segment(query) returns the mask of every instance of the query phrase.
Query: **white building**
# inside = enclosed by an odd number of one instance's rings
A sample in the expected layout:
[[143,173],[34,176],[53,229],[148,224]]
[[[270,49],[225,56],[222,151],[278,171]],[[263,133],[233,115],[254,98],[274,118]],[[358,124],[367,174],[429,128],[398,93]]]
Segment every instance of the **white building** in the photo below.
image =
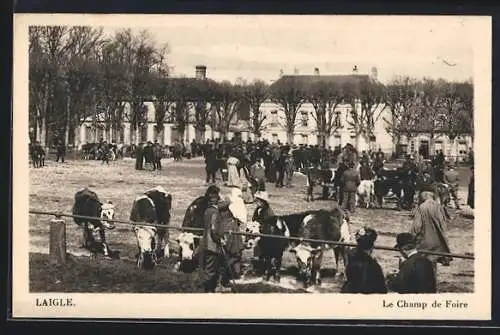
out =
[[[101,138],[114,142],[126,144],[158,140],[161,144],[170,145],[178,138],[178,133],[173,123],[165,121],[163,133],[158,134],[156,129],[155,114],[155,108],[153,102],[145,102],[145,107],[147,111],[147,122],[132,135],[129,122],[124,122],[121,129],[105,132],[103,119],[93,122],[90,118],[83,122],[79,129],[79,148],[83,144],[97,141]],[[352,108],[351,104],[340,104],[335,111],[336,117],[341,126],[328,139],[326,145],[332,147],[343,146],[348,143],[357,146],[359,150],[376,150],[380,149],[389,154],[395,149],[392,137],[386,130],[387,124],[384,120],[390,120],[390,110],[381,105],[374,113],[375,118],[374,122],[373,137],[368,140],[358,136],[358,143],[348,124]],[[459,156],[464,157],[472,146],[472,138],[468,136],[460,136],[451,142],[445,135],[438,134],[432,141],[429,134],[421,134],[409,140],[402,139],[401,148],[403,152],[413,153],[423,150],[433,154],[435,150],[442,150],[445,155],[450,157]],[[279,142],[287,144],[287,134],[285,126],[284,110],[282,106],[267,99],[261,106],[260,110],[266,117],[260,137],[274,143]],[[314,108],[311,103],[305,103],[299,108],[293,139],[293,144],[300,144],[315,145],[319,144],[316,123],[313,116]],[[341,85],[348,83],[356,84],[363,80],[377,80],[377,70],[373,67],[371,75],[360,75],[356,73],[344,75],[320,75],[316,68],[313,75],[295,75],[282,77],[291,77],[306,84],[318,80],[335,82]],[[255,136],[249,132],[248,120],[235,119],[228,136],[229,140],[234,136],[241,136],[242,140],[251,139],[255,140]],[[183,139],[185,143],[191,142],[197,136],[193,124],[187,124]],[[212,129],[207,124],[204,139],[219,138],[220,134]],[[196,66],[196,79],[206,79],[206,66]],[[249,116],[248,106],[244,106],[245,111],[236,114]],[[125,102],[125,114],[129,113],[130,105]],[[280,78],[272,85],[276,85]]]

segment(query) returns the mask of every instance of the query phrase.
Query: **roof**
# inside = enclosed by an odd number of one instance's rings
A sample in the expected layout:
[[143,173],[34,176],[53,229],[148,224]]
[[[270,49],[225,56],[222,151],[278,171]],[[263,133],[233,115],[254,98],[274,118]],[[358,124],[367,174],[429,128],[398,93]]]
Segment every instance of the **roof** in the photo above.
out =
[[372,80],[370,76],[365,74],[359,75],[354,75],[349,75],[285,75],[280,78],[270,86],[274,86],[286,80],[295,80],[303,84],[311,84],[317,82],[334,82],[340,85],[349,84],[357,84],[363,81],[367,81]]

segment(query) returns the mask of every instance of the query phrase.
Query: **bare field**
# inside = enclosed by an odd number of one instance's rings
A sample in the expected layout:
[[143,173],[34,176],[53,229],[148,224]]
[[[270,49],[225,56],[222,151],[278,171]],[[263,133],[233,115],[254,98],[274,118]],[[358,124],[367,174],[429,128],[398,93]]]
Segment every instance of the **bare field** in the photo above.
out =
[[[30,168],[29,192],[31,209],[71,213],[75,193],[86,185],[96,192],[102,201],[112,201],[116,206],[115,219],[128,220],[133,200],[136,196],[157,185],[161,185],[173,195],[172,225],[180,226],[185,211],[190,202],[206,190],[204,165],[200,159],[186,160],[179,162],[164,159],[162,172],[138,171],[134,170],[135,160],[125,159],[104,165],[99,161],[68,161],[63,164],[47,161],[47,166],[39,169]],[[49,226],[50,216],[29,215],[30,241],[30,290],[36,292],[54,291],[69,292],[195,292],[196,274],[192,275],[172,273],[173,261],[168,260],[152,272],[143,273],[136,268],[133,260],[137,250],[135,238],[130,226],[118,225],[116,229],[107,232],[108,242],[112,250],[119,250],[122,260],[116,261],[103,260],[90,265],[86,252],[81,248],[81,230],[67,217],[67,251],[74,256],[67,268],[56,268],[46,272],[48,258],[43,255],[49,251]],[[390,208],[395,205],[388,203],[385,209],[358,209],[352,220],[352,231],[364,225],[370,226],[379,232],[378,245],[394,246],[396,234],[406,230],[410,222],[408,212],[399,212]],[[294,176],[294,187],[277,189],[271,184],[267,184],[272,206],[277,215],[303,211],[309,209],[328,208],[336,203],[329,201],[316,201],[309,203],[305,201],[305,180],[301,175]],[[474,262],[470,260],[454,259],[449,267],[438,267],[439,292],[474,292]],[[473,220],[462,218],[450,209],[452,219],[448,226],[448,238],[452,252],[463,254],[474,250]],[[327,254],[324,284],[318,292],[338,292],[341,283],[333,277],[334,270],[333,255]],[[397,268],[397,253],[375,250],[376,257],[386,274]],[[298,288],[287,289],[253,283],[240,286],[240,292],[297,292]],[[294,274],[295,260],[286,251],[283,266],[283,274]],[[461,187],[460,196],[463,203],[466,197],[466,172],[464,168],[464,183]],[[249,219],[254,211],[254,205],[248,205]],[[172,240],[170,247],[175,254],[176,246]],[[171,231],[171,240],[175,239],[176,231]],[[248,259],[250,250],[243,255]],[[223,192],[228,189],[222,187]]]

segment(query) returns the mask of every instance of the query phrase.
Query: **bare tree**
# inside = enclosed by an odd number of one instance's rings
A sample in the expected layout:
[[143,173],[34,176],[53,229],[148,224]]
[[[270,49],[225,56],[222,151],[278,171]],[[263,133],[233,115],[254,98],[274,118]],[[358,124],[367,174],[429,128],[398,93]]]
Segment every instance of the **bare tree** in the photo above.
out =
[[391,81],[386,87],[385,94],[385,103],[390,110],[390,118],[383,117],[383,119],[386,124],[386,131],[392,136],[393,142],[393,151],[395,151],[395,146],[399,145],[403,136],[406,136],[408,141],[415,135],[416,125],[418,121],[418,115],[415,111],[418,104],[416,86],[418,81],[414,78],[411,78],[407,76],[398,76]]
[[375,124],[380,117],[385,107],[384,100],[384,86],[378,82],[367,79],[363,79],[355,84],[347,84],[343,87],[346,99],[351,105],[350,118],[347,119],[348,129],[354,134],[356,143],[355,145],[357,150],[360,150],[360,142],[369,143],[370,139],[374,136],[374,130]]
[[248,85],[245,86],[243,91],[244,99],[249,103],[251,111],[251,119],[250,125],[252,133],[257,137],[255,138],[260,138],[263,130],[264,130],[264,122],[266,117],[259,108],[268,97],[268,86],[265,82],[260,80],[257,80]]
[[336,110],[338,106],[343,100],[343,93],[342,88],[338,83],[327,81],[318,81],[312,83],[307,92],[308,100],[314,107],[313,117],[316,122],[316,126],[318,141],[324,147],[334,132],[343,127],[340,119],[340,115]]
[[296,78],[292,76],[284,76],[270,87],[270,96],[272,101],[282,106],[285,116],[285,126],[287,134],[287,140],[292,145],[293,141],[296,124],[297,115],[300,108],[306,100],[307,95],[301,82]]
[[234,85],[227,81],[223,81],[217,86],[214,102],[214,107],[216,122],[216,128],[221,134],[223,138],[227,138],[228,133],[231,125],[234,120],[238,110],[238,104],[243,98],[242,90],[240,86]]
[[198,142],[205,142],[205,137],[206,127],[209,123],[210,107],[210,103],[213,99],[215,95],[216,85],[215,81],[210,80],[207,79],[203,80],[196,80],[192,82],[192,86],[193,92],[192,96],[193,100],[192,102],[194,111],[194,127],[196,131],[195,137]]

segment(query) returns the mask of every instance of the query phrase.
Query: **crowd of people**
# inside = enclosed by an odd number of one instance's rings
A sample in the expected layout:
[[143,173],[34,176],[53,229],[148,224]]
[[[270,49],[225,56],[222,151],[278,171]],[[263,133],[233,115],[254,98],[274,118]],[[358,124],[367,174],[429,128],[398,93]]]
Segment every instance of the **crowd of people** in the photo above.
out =
[[[210,205],[203,217],[204,231],[201,247],[203,251],[202,267],[205,292],[215,292],[219,276],[223,290],[230,290],[229,278],[239,278],[241,271],[240,263],[243,246],[241,236],[232,234],[224,235],[223,231],[236,230],[246,222],[246,204],[255,202],[256,208],[249,222],[261,222],[274,215],[265,183],[272,182],[277,188],[291,185],[293,170],[308,170],[316,162],[319,167],[337,163],[337,172],[343,164],[341,176],[343,191],[339,202],[349,217],[355,212],[354,194],[361,179],[370,178],[385,164],[384,154],[364,152],[360,155],[348,146],[329,151],[313,146],[292,147],[288,145],[270,144],[263,141],[255,143],[224,143],[208,141],[202,151],[206,165],[206,181],[209,186],[206,192]],[[435,189],[428,184],[418,192],[418,200],[410,230],[397,234],[395,246],[401,253],[398,272],[385,273],[372,254],[378,233],[370,227],[364,227],[354,234],[358,246],[351,251],[346,271],[346,280],[340,292],[347,293],[385,293],[391,291],[402,293],[437,293],[437,265],[449,266],[451,258],[426,254],[419,251],[450,253],[446,235],[446,227],[449,219],[443,206],[436,197]],[[449,184],[455,195],[458,187],[458,175],[451,164],[446,164],[441,151],[428,165],[435,178]],[[221,198],[221,189],[216,184],[215,174],[219,171],[232,196]],[[403,166],[408,169],[414,169],[425,162],[415,160],[410,154]],[[471,176],[467,204],[473,208],[474,180]],[[254,257],[259,257],[258,243],[254,249]],[[228,217],[224,217],[221,213],[230,213]],[[226,212],[222,210],[224,206],[230,209]],[[273,266],[279,272],[280,265]],[[354,169],[359,162],[359,170]]]
[[[420,250],[446,253],[450,252],[446,236],[446,228],[447,220],[442,207],[436,199],[433,189],[424,189],[419,195],[419,202],[410,229],[397,235],[395,248],[399,250],[401,254],[398,271],[385,274],[373,254],[374,246],[377,239],[377,232],[369,227],[363,227],[354,234],[358,246],[351,250],[345,274],[346,278],[341,290],[342,293],[386,293],[390,290],[399,293],[437,293],[437,265],[450,266],[451,257],[445,256],[437,256],[421,253]],[[219,280],[223,290],[230,290],[230,280],[241,277],[241,253],[243,249],[242,237],[235,234],[224,234],[224,231],[238,231],[247,220],[247,210],[243,200],[243,193],[239,187],[232,187],[229,196],[221,196],[221,189],[215,185],[210,185],[205,194],[210,204],[203,216],[204,230],[202,240],[199,245],[202,257],[200,261],[205,292],[215,292]],[[262,221],[274,215],[268,193],[264,191],[258,191],[255,196],[257,205],[250,221]],[[254,249],[254,256],[259,257],[259,244]],[[278,271],[282,264],[276,264],[273,268]]]

